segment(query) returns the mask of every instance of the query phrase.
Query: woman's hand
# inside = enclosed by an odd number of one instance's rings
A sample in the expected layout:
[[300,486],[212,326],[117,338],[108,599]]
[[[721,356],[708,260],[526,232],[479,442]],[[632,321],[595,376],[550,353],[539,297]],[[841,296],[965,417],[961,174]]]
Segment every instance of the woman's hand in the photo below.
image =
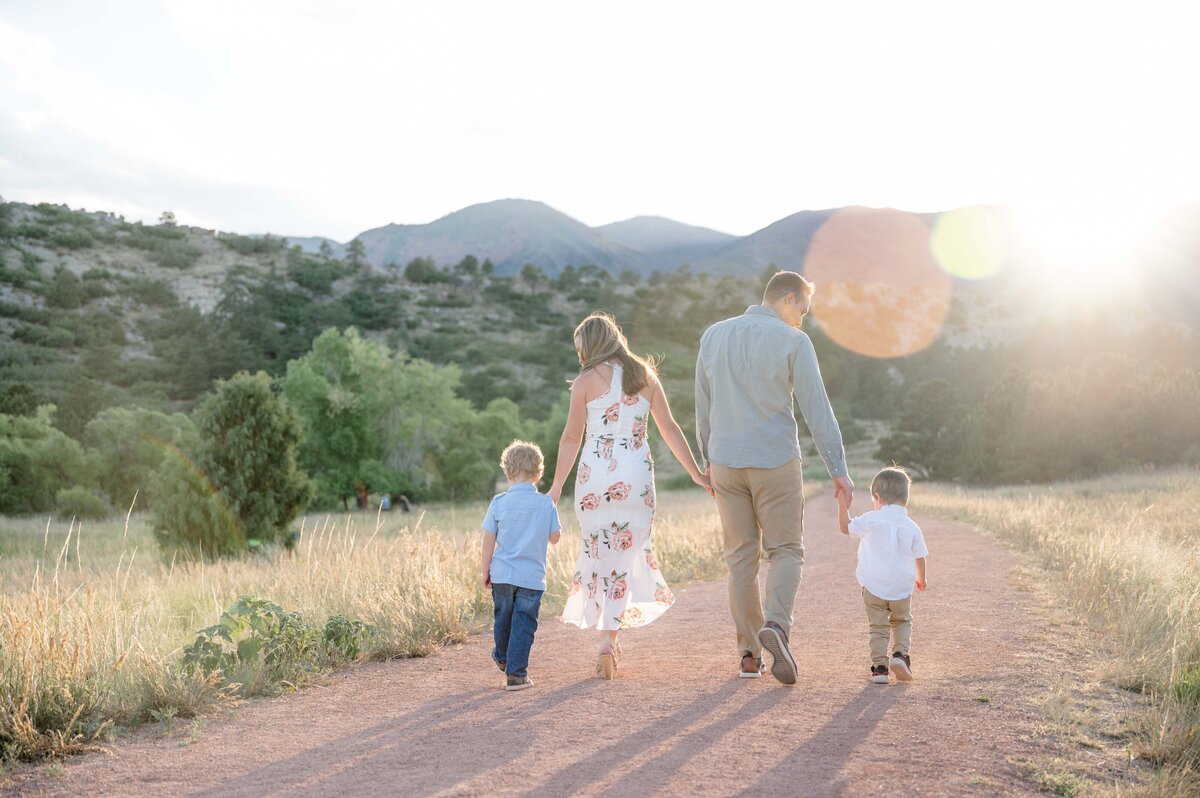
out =
[[715,497],[715,493],[711,485],[711,481],[707,474],[696,473],[692,478],[694,483],[704,489],[711,497]]
[[562,485],[552,485],[547,494],[556,506],[561,497],[562,489]]

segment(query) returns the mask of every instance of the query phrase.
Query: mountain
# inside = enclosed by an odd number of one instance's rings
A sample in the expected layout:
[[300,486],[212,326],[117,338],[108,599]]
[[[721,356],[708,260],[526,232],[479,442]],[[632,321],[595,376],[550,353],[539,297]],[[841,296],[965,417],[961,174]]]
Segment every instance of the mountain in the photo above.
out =
[[640,253],[604,235],[600,230],[592,228],[540,202],[517,199],[505,199],[469,206],[428,224],[418,225],[391,224],[364,232],[358,236],[365,246],[368,262],[379,267],[389,264],[403,266],[416,257],[430,257],[440,265],[453,265],[467,255],[492,260],[498,274],[516,274],[527,263],[534,263],[553,276],[569,265],[595,264],[616,274],[627,268],[639,269],[643,263]]
[[641,253],[640,271],[671,270],[685,263],[693,263],[711,256],[737,240],[736,236],[702,227],[687,225],[667,218],[654,216],[637,216],[627,220],[593,228],[616,242]]
[[727,246],[692,264],[697,270],[715,273],[744,273],[750,271],[760,272],[770,263],[784,269],[800,270],[812,238],[821,225],[835,211],[831,210],[799,211],[747,236],[735,240]]
[[737,240],[736,236],[706,228],[684,224],[664,217],[652,216],[637,216],[633,218],[593,228],[612,240],[629,248],[643,252],[657,252],[691,248],[709,247],[716,248]]

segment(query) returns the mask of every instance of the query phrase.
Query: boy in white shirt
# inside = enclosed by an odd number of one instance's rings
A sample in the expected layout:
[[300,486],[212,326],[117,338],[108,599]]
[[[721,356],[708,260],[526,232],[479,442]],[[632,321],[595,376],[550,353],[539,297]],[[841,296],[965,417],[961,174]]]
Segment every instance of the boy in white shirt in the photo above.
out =
[[[913,677],[909,653],[911,637],[911,599],[914,587],[923,592],[926,588],[926,558],[928,551],[920,528],[908,517],[907,510],[911,481],[909,476],[901,467],[888,467],[878,472],[872,480],[871,489],[874,510],[853,519],[849,517],[849,496],[844,492],[838,493],[840,526],[842,533],[859,540],[856,576],[861,586],[870,627],[871,681],[878,684],[889,684],[889,670],[900,681],[911,681]],[[892,656],[888,657],[889,643],[893,637]]]

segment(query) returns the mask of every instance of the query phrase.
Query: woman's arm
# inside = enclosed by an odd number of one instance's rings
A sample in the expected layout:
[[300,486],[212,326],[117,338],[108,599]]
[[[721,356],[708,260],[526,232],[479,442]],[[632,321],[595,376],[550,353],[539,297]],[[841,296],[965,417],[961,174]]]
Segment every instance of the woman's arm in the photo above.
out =
[[560,498],[567,478],[578,454],[583,438],[587,418],[586,401],[586,383],[590,381],[582,377],[572,383],[568,416],[560,441],[553,483],[547,494],[556,505]]
[[702,472],[695,459],[689,443],[673,416],[663,387],[657,378],[652,378],[651,389],[651,413],[670,451],[689,474],[694,482],[712,494],[709,478]]

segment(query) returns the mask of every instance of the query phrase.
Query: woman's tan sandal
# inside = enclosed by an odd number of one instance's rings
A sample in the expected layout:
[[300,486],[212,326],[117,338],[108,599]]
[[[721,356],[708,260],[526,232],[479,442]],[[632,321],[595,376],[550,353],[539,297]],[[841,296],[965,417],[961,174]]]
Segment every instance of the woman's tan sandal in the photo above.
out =
[[603,679],[610,680],[615,677],[617,666],[616,659],[612,653],[603,653],[599,655],[597,666],[597,676]]

